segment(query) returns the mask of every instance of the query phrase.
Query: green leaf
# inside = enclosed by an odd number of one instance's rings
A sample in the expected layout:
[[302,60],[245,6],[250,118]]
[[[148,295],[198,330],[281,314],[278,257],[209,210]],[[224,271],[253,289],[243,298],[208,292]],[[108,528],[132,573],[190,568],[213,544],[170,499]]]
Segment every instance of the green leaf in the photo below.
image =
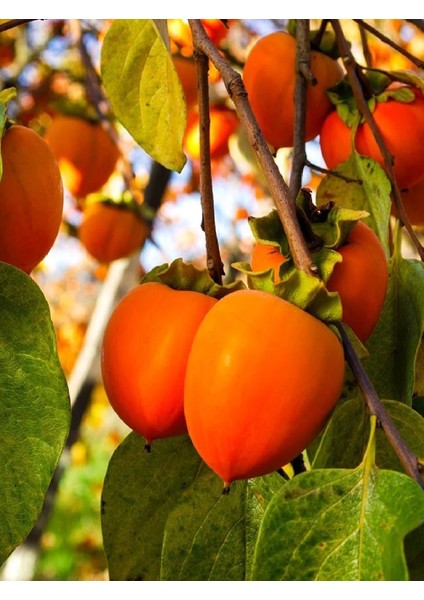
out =
[[111,580],[160,580],[161,555],[164,531],[168,516],[177,503],[183,490],[197,478],[202,462],[187,436],[183,436],[155,441],[150,454],[145,451],[143,438],[132,432],[121,444],[113,454],[106,474],[102,496],[102,523],[103,541]]
[[334,175],[328,175],[323,178],[317,190],[316,202],[319,207],[332,201],[343,207],[355,210],[362,210],[368,212],[370,216],[364,220],[376,233],[383,245],[387,256],[389,255],[388,227],[390,216],[391,201],[390,196],[390,183],[383,169],[371,158],[362,156],[353,151],[350,158],[334,170],[351,181],[347,181]]
[[141,283],[151,282],[152,281],[161,283],[177,290],[189,290],[198,292],[219,299],[237,290],[245,289],[244,283],[240,280],[224,285],[217,284],[211,277],[207,269],[198,269],[193,264],[185,263],[180,257],[169,264],[165,263],[154,268],[143,277]]
[[380,397],[398,400],[411,405],[415,386],[415,372],[418,354],[424,329],[424,265],[419,261],[412,259],[404,259],[397,252],[389,262],[389,284],[383,309],[376,327],[366,344],[369,351],[369,357],[364,360],[364,365]]
[[0,262],[0,416],[0,515],[0,564],[4,562],[15,548],[25,539],[35,524],[41,510],[46,492],[68,435],[70,422],[70,405],[67,385],[57,354],[55,333],[46,299],[33,279],[12,266]]
[[424,526],[422,525],[407,535],[405,539],[405,552],[411,581],[424,581]]
[[182,148],[182,141],[186,123],[186,104],[180,81],[167,48],[153,20],[149,19],[117,19],[112,25],[106,34],[101,53],[101,72],[105,88],[116,116],[140,146],[158,162],[172,170],[181,171],[186,161]]
[[362,466],[355,470],[339,469],[311,471],[300,475],[289,481],[273,499],[267,510],[260,530],[253,568],[253,579],[258,580],[304,580],[349,581],[368,580],[408,580],[408,575],[403,546],[404,536],[424,522],[424,495],[420,487],[407,476],[396,472],[373,469],[368,475]]
[[409,579],[403,544],[405,536],[424,523],[424,495],[421,488],[408,476],[392,471],[378,469],[375,465],[375,418],[373,418],[370,440],[364,459],[357,469],[333,469],[310,471],[299,475],[288,482],[274,497],[267,508],[260,530],[253,565],[253,578],[260,580],[295,580],[358,581],[405,580]]
[[266,477],[234,482],[228,495],[222,495],[222,482],[211,470],[204,466],[200,471],[198,477],[181,495],[177,506],[170,514],[166,523],[162,559],[161,579],[171,581],[241,581],[250,579],[252,558],[259,527],[266,507],[276,491],[280,489],[284,481],[280,476],[275,474]]
[[[313,469],[336,468],[356,468],[362,460],[366,447],[370,429],[368,411],[361,396],[338,404],[321,437],[319,446],[315,449],[313,458],[309,453]],[[411,408],[397,401],[384,400],[383,404],[392,420],[394,425],[409,448],[418,457],[424,457],[424,418],[417,412]],[[376,465],[381,468],[404,472],[404,468],[381,428],[376,431]]]

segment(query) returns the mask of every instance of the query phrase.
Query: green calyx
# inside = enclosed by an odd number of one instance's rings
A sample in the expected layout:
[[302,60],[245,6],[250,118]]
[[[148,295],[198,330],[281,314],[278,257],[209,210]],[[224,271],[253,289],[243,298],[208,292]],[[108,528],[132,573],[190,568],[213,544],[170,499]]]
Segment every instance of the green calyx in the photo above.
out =
[[[8,128],[7,108],[8,102],[16,96],[16,88],[8,88],[0,91],[0,141]],[[0,151],[0,181],[2,177],[3,166],[1,154],[1,149]]]
[[276,210],[273,210],[265,216],[257,218],[251,217],[249,223],[254,237],[257,243],[274,247],[283,257],[276,277],[273,267],[260,271],[254,271],[249,263],[241,262],[233,264],[234,268],[245,274],[249,288],[265,291],[287,300],[327,323],[342,321],[342,308],[338,292],[329,292],[326,287],[337,263],[342,262],[342,256],[337,250],[346,243],[347,239],[357,222],[369,214],[365,211],[359,211],[343,208],[331,203],[321,207],[313,205],[308,190],[301,190],[296,201],[310,227],[304,238],[310,240],[312,258],[318,272],[318,276],[311,275],[300,270],[296,267],[290,253],[287,237]]
[[223,285],[217,284],[211,277],[207,269],[200,270],[193,265],[185,263],[180,257],[169,264],[165,263],[156,267],[146,274],[141,280],[141,284],[149,282],[156,282],[161,283],[175,290],[194,291],[219,299],[237,290],[245,289],[245,284],[240,280],[229,284]]

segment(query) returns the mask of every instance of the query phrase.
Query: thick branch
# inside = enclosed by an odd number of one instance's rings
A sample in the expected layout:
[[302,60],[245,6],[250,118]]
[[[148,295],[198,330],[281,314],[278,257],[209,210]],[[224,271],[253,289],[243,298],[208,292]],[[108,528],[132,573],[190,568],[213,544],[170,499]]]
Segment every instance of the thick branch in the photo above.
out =
[[338,20],[331,20],[338,42],[339,50],[342,57],[358,108],[364,117],[374,136],[383,157],[385,169],[392,186],[392,192],[394,199],[397,212],[418,252],[421,260],[424,260],[424,249],[421,244],[418,237],[413,229],[405,212],[393,168],[393,157],[389,151],[383,137],[367,104],[357,72],[357,65],[351,52]]
[[386,436],[404,467],[407,474],[411,477],[424,489],[424,482],[422,478],[417,457],[412,453],[398,432],[380,399],[377,394],[362,364],[354,350],[348,337],[342,325],[337,324],[336,326],[341,336],[346,359],[358,383],[371,414],[376,416]]
[[216,47],[208,38],[200,21],[196,20],[189,20],[197,50],[203,51],[209,58],[221,74],[228,93],[234,102],[241,125],[245,128],[249,142],[256,154],[264,175],[267,181],[271,195],[287,236],[293,260],[299,269],[310,274],[316,274],[317,270],[312,260],[310,253],[304,240],[296,216],[295,204],[291,196],[287,185],[280,173],[265,141],[252,111],[241,77],[221,55]]
[[210,151],[210,128],[209,105],[208,76],[208,57],[197,47],[196,40],[193,35],[194,43],[194,55],[197,73],[198,89],[199,122],[200,144],[200,189],[203,220],[203,228],[205,233],[207,262],[207,268],[212,279],[218,284],[222,284],[222,278],[224,274],[224,270],[220,252],[215,223],[214,201],[213,196]]

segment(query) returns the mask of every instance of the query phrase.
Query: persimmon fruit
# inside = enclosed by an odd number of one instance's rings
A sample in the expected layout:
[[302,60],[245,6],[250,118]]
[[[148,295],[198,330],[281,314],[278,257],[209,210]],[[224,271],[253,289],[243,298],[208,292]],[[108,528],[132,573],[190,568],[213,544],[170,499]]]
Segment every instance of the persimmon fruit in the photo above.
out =
[[[231,135],[236,131],[239,124],[238,117],[234,111],[226,107],[212,106],[209,113],[210,119],[210,153],[212,159],[218,159],[228,154],[228,142]],[[198,108],[192,108],[188,113],[186,129],[183,140],[183,146],[188,156],[194,161],[200,161],[199,116]]]
[[[276,149],[293,146],[293,141],[295,106],[294,101],[296,48],[296,39],[287,32],[279,31],[264,36],[257,41],[248,54],[243,71],[243,80],[254,115],[267,142]],[[325,118],[332,110],[332,105],[326,94],[326,90],[340,81],[342,77],[342,71],[337,61],[322,53],[314,50],[311,53],[311,70],[317,81],[316,86],[308,82],[307,91],[306,118],[306,141],[317,137]]]
[[[424,179],[424,155],[422,151],[422,141],[424,137],[424,97],[421,91],[416,88],[410,87],[416,98],[410,102],[401,102],[395,99],[391,98],[384,102],[377,102],[373,115],[375,121],[390,152],[394,158],[394,172],[399,188],[407,188]],[[352,130],[342,120],[335,109],[327,117],[322,126],[320,134],[320,144],[323,157],[328,168],[333,169],[348,159],[352,151]],[[371,130],[367,123],[361,123],[357,130],[355,140],[355,147],[358,153],[371,158],[385,168],[383,157]]]
[[[401,198],[407,216],[411,224],[420,227],[424,227],[424,179],[409,188],[401,190]],[[397,212],[393,202],[392,205],[392,212],[396,217]]]
[[197,76],[196,67],[193,58],[188,58],[178,55],[174,55],[173,58],[174,65],[178,74],[183,89],[187,104],[188,107],[197,104],[198,95],[197,88]]
[[[335,265],[334,270],[327,284],[327,290],[339,293],[343,312],[343,320],[354,332],[361,341],[365,342],[374,330],[380,315],[386,294],[388,281],[388,269],[386,257],[382,246],[378,238],[371,228],[362,221],[358,221],[350,233],[344,244],[337,250],[342,256],[342,262]],[[255,244],[252,252],[251,265],[254,272],[274,268],[274,282],[279,283],[279,267],[286,260],[276,247],[265,244]]]
[[0,184],[0,221],[1,225],[0,246],[0,260],[13,265],[29,274],[39,264],[53,246],[59,231],[62,219],[63,203],[63,187],[59,169],[54,156],[46,141],[34,131],[21,125],[12,125],[6,131],[1,141],[1,150],[3,165],[3,172]]
[[100,190],[107,181],[114,171],[120,154],[117,146],[100,123],[92,122],[79,117],[64,115],[60,115],[53,118],[52,122],[45,134],[45,138],[57,160],[61,172],[64,185],[75,198],[83,198],[89,194]]
[[287,301],[265,292],[254,290],[239,290],[224,297],[206,314],[195,335],[188,361],[185,382],[184,407],[188,431],[194,446],[207,465],[220,476],[227,488],[232,481],[268,474],[290,462],[310,444],[324,425],[340,396],[344,375],[344,358],[342,346],[336,335],[322,322]]
[[144,220],[137,214],[132,209],[102,202],[87,204],[83,209],[82,218],[78,231],[78,236],[82,244],[91,256],[101,263],[109,263],[115,260],[129,256],[143,245],[149,233],[148,227]]
[[112,313],[105,330],[101,353],[101,365],[104,387],[111,405],[122,420],[132,429],[145,438],[147,446],[155,439],[180,435],[187,431],[183,408],[185,371],[189,352],[196,331],[205,316],[218,300],[195,291],[175,290],[159,282],[146,282],[132,289],[117,305]]

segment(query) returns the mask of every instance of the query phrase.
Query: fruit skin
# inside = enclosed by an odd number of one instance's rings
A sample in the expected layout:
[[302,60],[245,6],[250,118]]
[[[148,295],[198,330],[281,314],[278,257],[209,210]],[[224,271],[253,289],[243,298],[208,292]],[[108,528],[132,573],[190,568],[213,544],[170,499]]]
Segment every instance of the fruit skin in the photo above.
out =
[[[232,133],[236,131],[239,123],[237,115],[233,110],[222,107],[214,106],[210,108],[210,154],[212,159],[218,159],[228,154],[228,141]],[[193,161],[200,161],[199,121],[199,114],[197,109],[193,108],[188,113],[186,130],[184,136],[183,145],[187,154]]]
[[265,475],[283,466],[292,460],[310,444],[324,425],[340,396],[344,377],[344,359],[342,347],[336,335],[320,321],[287,301],[267,293],[255,290],[240,290],[225,296],[210,310],[199,327],[193,342],[186,370],[184,403],[188,432],[195,447],[202,458],[222,479],[227,487],[234,480]]
[[[424,179],[409,188],[401,191],[401,197],[406,214],[411,224],[420,227],[424,227]],[[393,202],[392,205],[392,214],[396,216],[397,212]]]
[[109,135],[103,128],[100,123],[93,123],[78,117],[61,115],[54,118],[45,135],[45,139],[49,145],[57,159],[65,188],[76,198],[83,198],[89,194],[100,190],[113,173],[120,154],[118,148]]
[[[373,114],[376,123],[379,128],[389,150],[394,157],[394,172],[399,188],[408,188],[424,178],[424,155],[422,151],[422,142],[424,135],[424,95],[416,88],[411,87],[416,99],[408,103],[399,102],[392,98],[385,102],[378,102]],[[323,157],[329,169],[333,169],[350,157],[352,145],[352,131],[339,117],[337,111],[332,111],[324,121],[320,134],[320,144]],[[363,123],[358,127],[355,143],[355,147],[359,154],[371,157],[384,169],[384,160],[372,133],[367,123]]]
[[198,292],[174,290],[160,283],[148,282],[135,287],[117,304],[106,327],[101,350],[101,367],[105,391],[114,410],[129,427],[144,437],[149,445],[154,439],[174,436],[186,433],[183,403],[183,393],[186,365],[193,338],[201,321],[217,300]]
[[3,173],[0,183],[0,221],[2,231],[0,237],[0,260],[13,265],[29,274],[49,252],[58,234],[62,219],[63,203],[63,188],[58,165],[47,143],[34,130],[18,125],[13,125],[6,130],[1,142],[1,148],[3,164]]
[[[386,257],[382,246],[378,238],[371,228],[359,220],[349,235],[344,245],[337,250],[343,256],[343,261],[336,264],[326,287],[330,291],[339,293],[343,310],[343,320],[354,332],[361,341],[365,342],[374,330],[380,315],[386,294],[388,281],[388,269]],[[280,266],[285,259],[275,247],[268,245],[256,244],[253,249],[251,261],[252,270],[257,271],[274,268],[274,280],[276,284],[280,281],[278,270]]]
[[188,107],[197,104],[198,99],[197,84],[197,75],[195,61],[191,58],[187,58],[177,55],[173,55],[173,62],[181,82],[187,104]]
[[[294,102],[296,40],[289,33],[279,31],[267,35],[259,39],[248,54],[243,71],[243,80],[253,112],[267,142],[276,149],[293,146],[293,138],[295,107]],[[325,118],[332,109],[332,105],[326,94],[326,89],[335,85],[342,77],[342,70],[336,61],[321,52],[311,51],[311,69],[318,82],[314,87],[308,82],[307,93],[306,120],[306,141],[310,140],[317,136]]]
[[148,235],[149,230],[145,222],[130,209],[111,205],[104,202],[97,202],[85,206],[81,223],[78,230],[78,236],[82,244],[91,255],[101,263],[109,263],[115,260],[126,257],[141,248]]

